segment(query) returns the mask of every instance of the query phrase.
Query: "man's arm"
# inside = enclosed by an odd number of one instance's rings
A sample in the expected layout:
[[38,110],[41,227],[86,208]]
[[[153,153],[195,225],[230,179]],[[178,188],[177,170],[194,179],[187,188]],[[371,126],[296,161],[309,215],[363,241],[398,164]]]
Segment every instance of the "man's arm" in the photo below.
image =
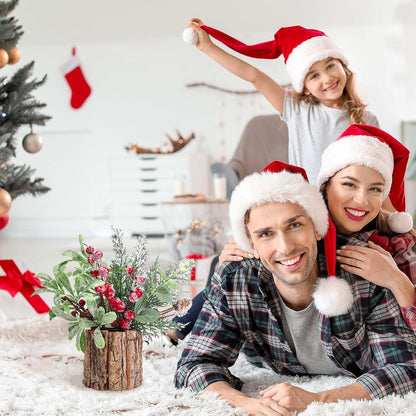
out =
[[[200,391],[206,388],[209,384],[221,381],[227,382],[233,387],[238,389],[242,387],[242,382],[231,374],[228,368],[234,364],[238,356],[244,340],[228,306],[227,300],[221,286],[220,276],[216,273],[212,277],[211,286],[203,307],[195,324],[187,344],[178,363],[175,375],[175,384],[177,388],[188,387],[195,391]],[[228,278],[233,279],[235,275],[234,270],[230,271],[228,266],[223,272],[231,274]]]
[[[362,360],[361,366],[374,367],[357,378],[357,382],[365,388],[372,399],[385,397],[390,394],[402,395],[412,391],[416,390],[416,336],[403,319],[398,303],[390,291],[366,282],[359,282],[364,297],[355,301],[360,305],[359,311],[362,315],[362,321],[365,325],[365,333],[361,342],[350,353],[357,356],[356,360]],[[365,288],[366,283],[370,285],[371,290],[367,292]],[[341,345],[345,344],[343,338],[337,338]],[[350,341],[345,339],[346,345]]]
[[260,392],[260,395],[265,398],[269,398],[275,400],[282,406],[292,412],[301,412],[305,410],[310,403],[314,402],[331,403],[340,400],[363,399],[370,400],[371,398],[369,394],[363,386],[360,383],[356,382],[350,385],[317,393],[313,393],[286,383],[282,383],[277,385],[272,386]]
[[219,396],[230,403],[234,407],[242,408],[250,415],[272,415],[291,416],[290,409],[286,408],[283,404],[270,397],[258,398],[253,398],[233,388],[227,382],[216,382],[209,385],[205,389],[205,391],[210,391],[217,392]]

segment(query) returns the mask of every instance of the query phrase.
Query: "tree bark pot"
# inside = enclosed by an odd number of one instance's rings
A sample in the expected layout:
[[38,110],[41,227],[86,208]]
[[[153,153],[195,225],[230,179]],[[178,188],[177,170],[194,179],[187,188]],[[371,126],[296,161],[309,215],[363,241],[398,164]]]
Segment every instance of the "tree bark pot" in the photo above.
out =
[[142,336],[135,330],[117,331],[119,330],[101,330],[105,341],[105,348],[96,348],[93,337],[94,331],[90,329],[86,330],[83,383],[87,387],[97,390],[123,390],[135,388],[141,385],[143,376],[142,367]]

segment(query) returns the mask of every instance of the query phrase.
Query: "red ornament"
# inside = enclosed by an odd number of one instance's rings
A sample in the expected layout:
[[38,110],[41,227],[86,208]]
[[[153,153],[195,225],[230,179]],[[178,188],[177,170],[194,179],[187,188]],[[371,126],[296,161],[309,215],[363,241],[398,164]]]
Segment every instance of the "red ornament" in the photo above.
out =
[[4,229],[7,225],[9,220],[9,215],[7,212],[4,216],[0,217],[0,230]]

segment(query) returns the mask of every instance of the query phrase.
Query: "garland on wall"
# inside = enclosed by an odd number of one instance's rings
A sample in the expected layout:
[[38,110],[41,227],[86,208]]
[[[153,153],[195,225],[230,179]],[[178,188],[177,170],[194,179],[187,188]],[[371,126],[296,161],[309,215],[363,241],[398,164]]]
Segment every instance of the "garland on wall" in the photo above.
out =
[[[227,143],[229,143],[230,134],[226,132],[228,127],[228,131],[233,122],[236,123],[235,129],[239,127],[243,121],[247,122],[246,117],[244,114],[243,107],[246,107],[246,100],[242,97],[252,97],[250,101],[252,107],[254,106],[255,98],[261,95],[258,90],[234,90],[225,88],[205,82],[196,82],[184,85],[188,88],[193,88],[202,87],[221,92],[230,95],[234,95],[236,99],[235,103],[231,104],[226,98],[221,99],[219,107],[219,120],[217,125],[219,137],[218,138],[218,148],[221,153],[217,156],[220,161],[225,162],[228,160],[231,148],[227,149]],[[263,105],[261,105],[259,110],[263,111]],[[231,111],[237,107],[238,111]],[[247,117],[252,117],[252,115],[247,115]],[[229,110],[229,114],[227,114],[227,109]]]
[[217,90],[222,92],[241,95],[255,94],[259,94],[259,90],[244,91],[236,90],[232,90],[216,86],[208,83],[203,82],[200,82],[196,83],[186,84],[186,87],[190,88],[197,87],[205,87]]

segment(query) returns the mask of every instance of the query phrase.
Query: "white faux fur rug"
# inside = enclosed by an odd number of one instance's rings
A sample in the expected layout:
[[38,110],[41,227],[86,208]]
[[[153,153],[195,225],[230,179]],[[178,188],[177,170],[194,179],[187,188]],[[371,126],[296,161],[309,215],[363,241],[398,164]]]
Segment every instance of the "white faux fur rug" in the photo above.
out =
[[[136,389],[119,392],[106,392],[89,389],[82,386],[83,355],[75,350],[75,342],[67,340],[67,331],[66,322],[58,319],[49,322],[47,316],[41,316],[24,320],[0,322],[0,415],[33,416],[51,416],[55,415],[70,416],[97,415],[138,415],[142,416],[175,415],[187,416],[202,415],[246,415],[242,410],[232,408],[225,402],[211,393],[196,394],[185,390],[176,390],[173,385],[173,375],[182,347],[164,347],[159,341],[144,346],[143,384]],[[391,397],[370,402],[362,401],[347,401],[330,404],[313,403],[301,416],[332,416],[337,415],[358,416],[395,415],[416,416],[416,393],[411,393],[403,397]],[[245,381],[244,391],[256,397],[258,391],[269,385],[281,382],[288,382],[311,391],[317,391],[341,386],[353,382],[350,378],[322,376],[313,378],[283,377],[270,371],[254,368],[241,358],[231,371]]]

